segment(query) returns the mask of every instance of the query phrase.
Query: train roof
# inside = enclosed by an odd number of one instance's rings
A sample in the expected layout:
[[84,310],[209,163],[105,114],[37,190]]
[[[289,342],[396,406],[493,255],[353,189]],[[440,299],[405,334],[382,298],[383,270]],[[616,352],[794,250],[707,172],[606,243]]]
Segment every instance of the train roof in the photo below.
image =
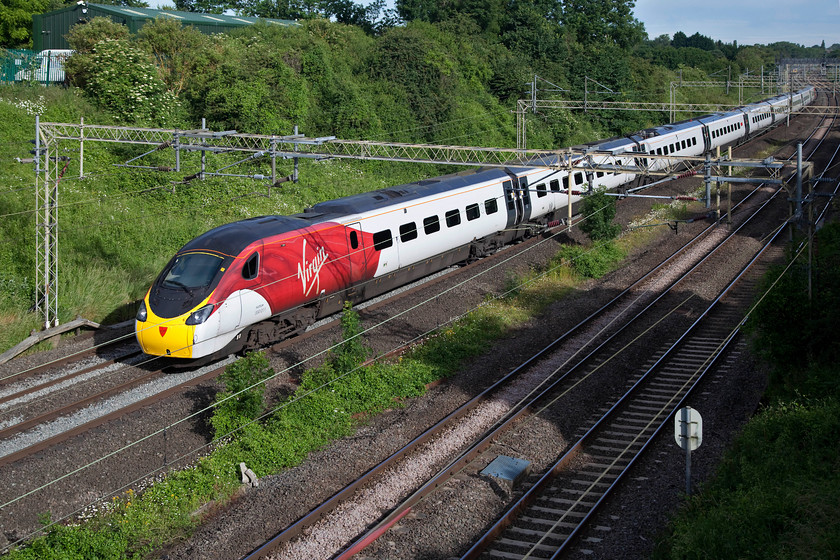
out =
[[258,240],[296,230],[309,225],[308,221],[295,217],[274,215],[257,217],[226,224],[215,228],[195,238],[184,246],[178,253],[201,250],[208,250],[232,256],[236,256],[249,245]]
[[359,194],[319,203],[305,210],[303,214],[295,215],[300,218],[321,221],[335,217],[358,214],[392,205],[396,201],[403,202],[447,192],[451,190],[470,186],[480,182],[508,177],[502,169],[483,168],[397,186]]

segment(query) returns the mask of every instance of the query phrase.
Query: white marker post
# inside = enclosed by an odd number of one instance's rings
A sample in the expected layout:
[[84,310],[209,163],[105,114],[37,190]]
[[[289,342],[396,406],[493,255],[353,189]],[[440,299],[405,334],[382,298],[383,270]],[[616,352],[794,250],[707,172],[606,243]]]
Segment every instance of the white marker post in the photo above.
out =
[[699,412],[690,407],[686,407],[677,411],[675,415],[675,440],[678,445],[686,451],[686,494],[690,495],[691,491],[691,451],[696,450],[702,444],[702,418]]

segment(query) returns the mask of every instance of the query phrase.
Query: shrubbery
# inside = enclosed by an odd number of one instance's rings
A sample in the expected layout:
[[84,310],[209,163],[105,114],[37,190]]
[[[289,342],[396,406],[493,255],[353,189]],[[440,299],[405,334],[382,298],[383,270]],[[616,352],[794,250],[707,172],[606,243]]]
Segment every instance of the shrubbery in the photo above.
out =
[[97,43],[89,57],[91,66],[88,70],[86,92],[112,113],[119,123],[150,126],[154,125],[164,127],[175,122],[179,107],[178,97],[166,88],[148,54],[127,41],[107,39]]
[[715,558],[834,558],[840,548],[840,479],[837,439],[840,428],[840,372],[835,328],[840,320],[840,299],[836,288],[840,277],[840,224],[830,224],[817,233],[813,277],[813,299],[808,299],[804,253],[789,267],[780,267],[768,274],[759,295],[769,290],[750,320],[755,349],[768,360],[773,372],[765,398],[765,405],[740,434],[714,477],[699,495],[693,496],[672,523],[657,550],[656,559]]
[[584,198],[581,211],[584,218],[579,227],[585,233],[589,236],[592,241],[608,241],[614,239],[621,232],[621,225],[613,223],[616,213],[616,199],[606,193],[605,189],[597,189]]
[[256,352],[247,355],[243,358],[229,365],[219,377],[219,381],[224,384],[225,390],[217,393],[215,400],[216,405],[211,421],[216,437],[223,437],[235,431],[242,426],[258,417],[263,411],[265,396],[265,386],[263,382],[274,374],[267,358],[263,352]]
[[561,258],[567,261],[573,270],[582,276],[590,278],[599,278],[613,269],[627,255],[620,247],[614,243],[609,242],[596,244],[589,248],[577,245],[564,246],[560,252]]

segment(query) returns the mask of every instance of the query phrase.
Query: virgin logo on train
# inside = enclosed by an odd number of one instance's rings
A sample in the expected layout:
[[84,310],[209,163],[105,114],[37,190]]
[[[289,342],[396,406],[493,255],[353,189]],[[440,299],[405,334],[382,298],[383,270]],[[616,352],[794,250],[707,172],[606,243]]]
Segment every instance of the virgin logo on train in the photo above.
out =
[[307,263],[306,251],[307,243],[306,239],[303,239],[302,262],[298,264],[298,277],[301,283],[304,296],[308,296],[314,286],[316,289],[316,293],[320,293],[320,279],[319,275],[320,271],[328,259],[328,255],[324,247],[319,247],[315,255],[311,261]]

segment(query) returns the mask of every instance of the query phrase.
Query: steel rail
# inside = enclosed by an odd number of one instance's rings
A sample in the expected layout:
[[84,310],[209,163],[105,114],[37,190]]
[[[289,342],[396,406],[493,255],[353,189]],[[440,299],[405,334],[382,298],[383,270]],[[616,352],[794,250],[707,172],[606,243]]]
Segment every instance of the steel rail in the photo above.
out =
[[[713,230],[716,226],[710,225],[694,239],[690,241],[597,311],[593,313],[505,376],[472,400],[460,407],[423,434],[408,444],[293,524],[243,558],[249,559],[261,557],[277,549],[280,545],[297,537],[314,522],[324,517],[340,503],[364,484],[366,480],[385,470],[410,452],[411,448],[430,439],[434,434],[464,415],[475,407],[508,380],[532,363],[553,350],[557,346],[623,297],[634,288],[674,259],[691,245]],[[366,542],[373,533],[380,534],[383,527],[387,526],[406,513],[411,506],[442,483],[430,481],[408,500],[381,521],[376,526],[350,546],[349,551],[357,551],[359,542]],[[451,463],[444,471],[454,475],[455,469]],[[743,203],[745,199],[738,203],[735,207]],[[344,553],[338,558],[345,558]]]
[[[784,229],[778,228],[772,237],[739,273],[691,325],[666,351],[599,420],[548,469],[542,476],[462,557],[462,560],[476,559],[487,547],[516,517],[532,504],[559,472],[563,470],[584,448],[603,425],[612,420],[616,415],[638,392],[643,385],[682,345],[701,324],[718,304],[764,254]],[[680,404],[684,402],[690,392],[717,361],[734,336],[731,332],[724,345],[719,345],[714,355],[706,363],[706,367],[693,378],[689,388],[651,435],[626,466],[621,469],[615,479],[601,495],[586,514],[563,540],[551,558],[556,558],[590,518],[598,507],[635,462]],[[626,453],[637,440],[635,438],[622,453]],[[586,494],[591,487],[578,498],[578,503]],[[641,432],[647,431],[649,423]]]
[[[769,240],[698,318],[692,324],[669,348],[597,422],[531,487],[469,550],[461,559],[464,560],[477,557],[487,546],[501,534],[508,525],[532,503],[548,482],[580,453],[586,443],[600,426],[612,418],[623,403],[639,390],[642,384],[688,336],[756,263],[782,232],[784,228],[778,227]],[[615,488],[619,481],[635,462],[664,425],[664,420],[638,451],[637,450],[628,464],[622,467],[618,475],[611,473],[615,478],[585,515],[576,524],[568,536],[564,538],[552,558],[557,558],[573,538],[590,518],[609,492]],[[712,358],[706,364],[692,388],[721,356],[743,324],[743,319],[718,348]],[[666,416],[666,420],[684,401],[691,389],[682,396],[674,409]],[[815,154],[825,137],[822,137],[810,155]],[[769,201],[757,209],[753,216],[757,215]],[[615,461],[606,468],[608,472],[615,467]],[[599,481],[595,480],[588,490],[592,490]],[[809,136],[806,142],[810,140],[821,124]],[[782,190],[776,189],[771,200]],[[649,424],[641,431],[640,435],[648,430]],[[731,234],[721,245],[735,236]],[[542,538],[535,546],[542,546]],[[638,435],[627,448],[637,441]],[[561,518],[549,532],[553,530],[562,519]],[[531,557],[529,552],[523,558]],[[578,502],[583,499],[583,495],[578,498]]]

